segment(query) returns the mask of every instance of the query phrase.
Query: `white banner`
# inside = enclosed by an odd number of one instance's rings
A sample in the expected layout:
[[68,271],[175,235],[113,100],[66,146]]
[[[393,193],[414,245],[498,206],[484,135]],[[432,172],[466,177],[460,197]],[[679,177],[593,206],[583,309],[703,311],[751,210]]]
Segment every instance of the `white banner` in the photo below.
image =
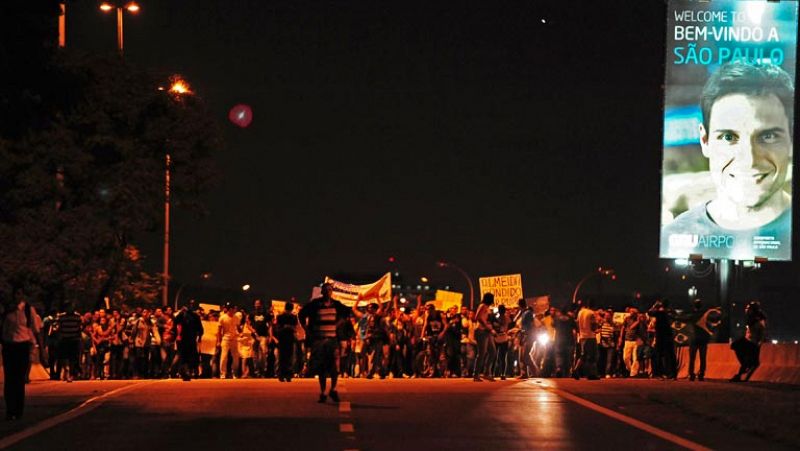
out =
[[333,286],[332,298],[341,302],[347,306],[352,306],[356,301],[360,294],[365,304],[376,302],[384,303],[389,302],[392,298],[391,283],[391,273],[388,272],[377,281],[373,283],[365,285],[355,285],[335,280],[326,276],[325,283],[331,283]]

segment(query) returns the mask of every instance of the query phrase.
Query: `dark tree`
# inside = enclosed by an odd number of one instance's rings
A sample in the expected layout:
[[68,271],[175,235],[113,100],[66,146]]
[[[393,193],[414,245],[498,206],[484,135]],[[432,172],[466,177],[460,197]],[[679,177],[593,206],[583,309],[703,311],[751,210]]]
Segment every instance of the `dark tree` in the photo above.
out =
[[[98,306],[106,295],[118,301],[134,292],[144,302],[158,286],[153,286],[153,277],[141,271],[139,259],[131,259],[137,234],[158,228],[163,214],[165,157],[168,152],[172,159],[172,198],[175,205],[201,210],[197,197],[213,179],[212,154],[223,147],[219,130],[199,96],[170,94],[168,77],[134,68],[118,58],[109,59],[80,57],[57,51],[42,43],[53,37],[43,31],[41,39],[32,38],[23,45],[38,56],[35,61],[22,64],[14,77],[16,85],[0,90],[0,214],[0,293],[7,297],[13,288],[24,286],[40,295],[46,306],[70,297],[84,307]],[[50,9],[27,8],[12,0],[29,23],[49,23],[57,19]],[[15,58],[25,58],[5,44],[0,51]]]

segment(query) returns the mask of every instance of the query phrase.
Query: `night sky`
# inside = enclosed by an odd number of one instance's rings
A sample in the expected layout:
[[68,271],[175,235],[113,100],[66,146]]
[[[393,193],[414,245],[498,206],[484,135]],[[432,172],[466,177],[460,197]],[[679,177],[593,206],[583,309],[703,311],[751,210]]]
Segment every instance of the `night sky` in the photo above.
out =
[[[177,211],[173,228],[172,271],[176,280],[193,281],[203,272],[213,272],[215,285],[234,287],[246,282],[270,298],[307,297],[311,286],[328,273],[400,271],[408,277],[428,276],[433,283],[465,288],[456,271],[436,268],[433,262],[444,258],[461,266],[474,276],[522,272],[526,296],[550,293],[564,301],[578,279],[599,265],[615,267],[620,279],[603,289],[615,294],[678,292],[710,281],[668,280],[658,256],[665,4],[657,1],[577,2],[554,1],[490,2],[391,2],[268,0],[196,0],[142,1],[139,15],[125,15],[126,59],[139,65],[184,74],[223,125],[227,146],[217,157],[222,180],[205,198],[211,215],[203,219]],[[115,17],[101,13],[93,1],[80,1],[68,9],[67,47],[83,53],[115,52]],[[229,108],[240,102],[252,105],[255,120],[243,130],[226,121]],[[160,235],[141,237],[152,271],[160,271]],[[778,285],[795,285],[797,270],[785,263],[772,269]]]

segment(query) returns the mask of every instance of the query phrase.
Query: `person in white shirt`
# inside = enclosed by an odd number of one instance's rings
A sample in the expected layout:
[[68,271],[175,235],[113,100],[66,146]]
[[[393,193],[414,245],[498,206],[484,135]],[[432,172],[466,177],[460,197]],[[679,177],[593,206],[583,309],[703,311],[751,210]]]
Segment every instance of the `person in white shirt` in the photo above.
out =
[[27,301],[25,296],[22,292],[18,292],[15,297],[15,302],[5,306],[2,318],[2,350],[4,377],[4,398],[6,406],[6,420],[18,420],[23,415],[25,396],[25,385],[30,359],[31,346],[36,343],[36,337],[42,326],[42,321],[34,308]]
[[590,380],[595,380],[599,379],[597,372],[598,349],[597,344],[597,333],[599,329],[599,323],[594,310],[592,310],[593,304],[592,299],[587,299],[579,311],[577,316],[580,356],[574,367],[573,377],[579,380],[582,374]]
[[[220,317],[218,322],[219,326],[217,337],[217,342],[221,349],[220,362],[220,373],[222,379],[227,379],[232,375],[235,379],[240,360],[238,349],[238,339],[240,331],[240,317],[237,313],[237,307],[227,303],[227,308]],[[228,373],[228,358],[229,352],[232,359],[231,373]]]

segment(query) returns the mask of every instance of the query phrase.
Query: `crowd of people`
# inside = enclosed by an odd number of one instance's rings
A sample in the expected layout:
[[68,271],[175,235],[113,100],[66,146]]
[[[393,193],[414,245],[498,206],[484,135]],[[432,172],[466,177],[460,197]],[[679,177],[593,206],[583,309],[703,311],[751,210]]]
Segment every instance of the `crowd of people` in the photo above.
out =
[[[399,307],[397,296],[389,303],[368,303],[363,309],[361,297],[351,308],[332,298],[332,285],[324,284],[321,296],[296,310],[294,302],[287,302],[280,313],[256,299],[250,311],[228,303],[219,310],[202,310],[193,302],[175,312],[172,308],[99,309],[79,314],[68,304],[42,318],[22,293],[15,296],[14,302],[3,306],[0,324],[7,419],[20,418],[24,404],[24,386],[31,367],[31,356],[37,351],[52,380],[172,378],[275,378],[288,383],[295,377],[319,377],[320,401],[339,399],[335,389],[337,378],[470,378],[477,382],[516,377],[570,377],[591,379],[625,377],[676,379],[678,369],[672,323],[676,318],[695,327],[689,342],[689,379],[703,381],[706,367],[705,358],[712,331],[705,327],[708,311],[698,299],[690,312],[676,314],[666,300],[657,302],[646,312],[630,306],[621,318],[612,310],[595,309],[591,299],[563,310],[556,307],[537,312],[521,298],[515,308],[495,304],[492,294],[485,294],[477,309],[452,307],[443,312],[418,297],[416,308]],[[759,365],[760,346],[766,339],[766,316],[757,300],[746,304],[745,335],[731,343],[741,366],[731,382],[748,381]],[[695,363],[698,353],[701,359],[697,372]],[[325,392],[328,379],[331,383],[329,393]]]
[[[585,377],[589,379],[625,377],[676,379],[678,370],[672,325],[677,316],[666,301],[658,301],[646,312],[629,306],[621,322],[612,309],[594,309],[591,299],[565,310],[554,307],[537,313],[521,299],[516,307],[495,306],[488,294],[476,310],[452,307],[442,312],[418,299],[417,308],[399,308],[396,296],[391,303],[357,303],[351,308],[340,307],[335,323],[329,326],[337,376],[345,378],[471,378],[476,381],[536,377]],[[129,311],[99,309],[81,314],[69,309],[42,319],[43,361],[53,380],[169,378],[276,378],[289,383],[293,378],[314,376],[312,315],[290,302],[278,313],[257,299],[250,310],[227,304],[219,310],[204,311],[193,304],[176,312],[171,308],[139,308]],[[706,310],[698,299],[693,311],[683,314],[683,320],[696,326],[690,342],[689,379],[704,379],[706,350],[711,331],[695,325]],[[765,321],[750,322],[745,342],[738,342],[744,369],[738,377],[748,379],[757,366],[757,349],[746,344],[763,342]],[[695,371],[696,353],[700,355],[700,367]]]

